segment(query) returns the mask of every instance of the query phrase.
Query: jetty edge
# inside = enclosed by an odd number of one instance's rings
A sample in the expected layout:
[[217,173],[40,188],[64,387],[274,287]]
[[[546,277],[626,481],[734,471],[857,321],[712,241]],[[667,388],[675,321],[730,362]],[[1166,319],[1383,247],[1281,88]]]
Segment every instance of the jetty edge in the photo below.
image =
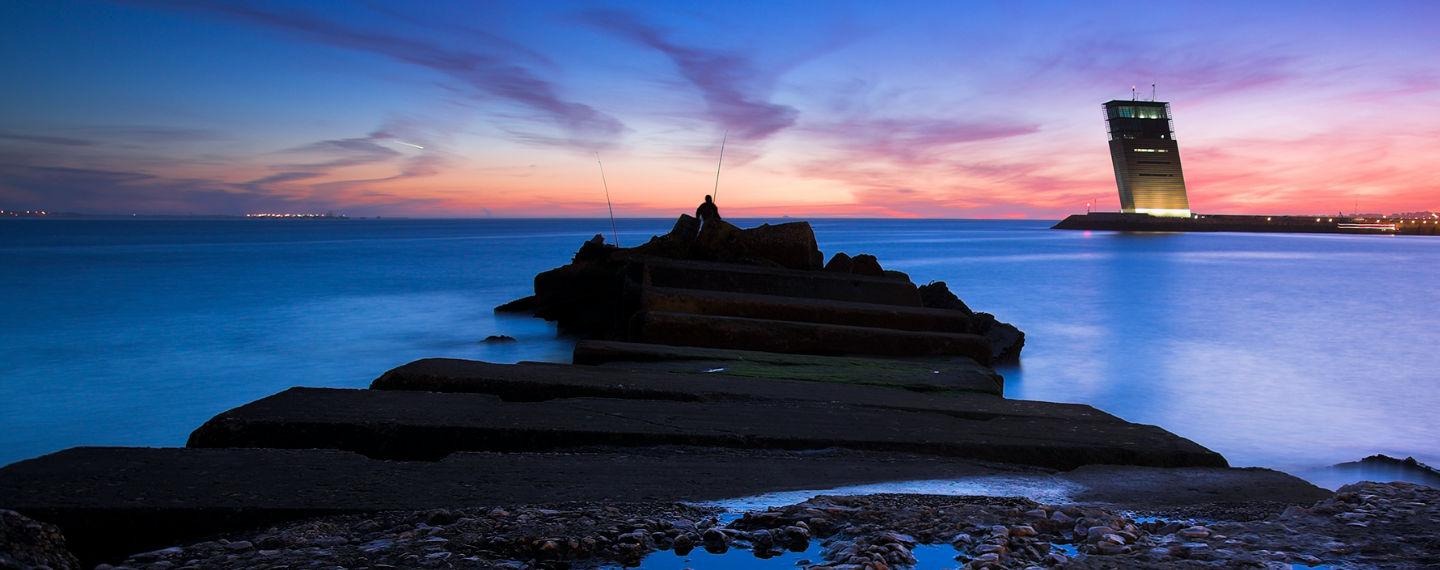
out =
[[1317,233],[1379,235],[1437,235],[1440,231],[1440,220],[1430,219],[1356,217],[1350,216],[1285,216],[1193,214],[1189,217],[1155,216],[1145,213],[1091,212],[1086,214],[1073,214],[1054,225],[1050,229],[1073,230],[1136,232],[1228,232],[1251,233]]
[[[825,265],[807,222],[743,229],[681,217],[673,231],[636,248],[615,248],[598,239],[583,243],[571,264],[536,276],[535,296],[509,304],[591,338],[576,344],[573,363],[496,364],[452,359],[423,359],[385,372],[367,389],[294,388],[219,414],[194,431],[185,448],[81,447],[0,467],[0,507],[60,528],[81,563],[116,562],[132,554],[314,517],[562,503],[704,502],[766,493],[907,480],[1036,476],[1076,491],[1073,500],[1163,508],[1230,500],[1309,504],[1330,494],[1290,475],[1262,469],[1231,469],[1221,455],[1158,427],[1131,423],[1090,406],[1005,399],[1002,377],[990,364],[1018,358],[1024,334],[987,314],[971,310],[941,282],[918,287],[903,273],[884,270],[873,256],[837,254]],[[536,560],[567,560],[565,550],[535,548]],[[251,544],[227,549],[234,556],[257,556]],[[587,553],[619,560],[614,548]]]

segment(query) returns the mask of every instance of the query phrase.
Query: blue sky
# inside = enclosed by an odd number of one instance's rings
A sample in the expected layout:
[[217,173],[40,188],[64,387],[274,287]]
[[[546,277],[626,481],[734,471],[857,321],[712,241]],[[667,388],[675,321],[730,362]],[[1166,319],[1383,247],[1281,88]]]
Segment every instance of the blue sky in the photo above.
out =
[[1429,164],[1440,147],[1440,37],[1432,31],[1440,6],[1432,3],[908,3],[899,7],[867,3],[473,3],[184,1],[87,2],[17,0],[0,5],[0,74],[0,208],[122,213],[340,212],[352,215],[471,216],[604,216],[596,152],[601,156],[619,215],[669,215],[690,209],[712,186],[722,138],[726,141],[720,203],[732,215],[987,217],[1052,218],[1083,210],[1086,202],[1117,207],[1099,105],[1157,85],[1159,100],[1171,101],[1193,209],[1211,213],[1323,213],[1354,208],[1383,213],[1440,208]]

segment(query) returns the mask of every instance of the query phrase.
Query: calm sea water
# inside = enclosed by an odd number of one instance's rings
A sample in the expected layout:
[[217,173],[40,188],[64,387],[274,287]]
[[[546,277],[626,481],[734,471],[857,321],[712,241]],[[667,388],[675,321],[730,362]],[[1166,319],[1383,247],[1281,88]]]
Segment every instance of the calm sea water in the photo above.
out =
[[[179,446],[198,425],[219,412],[294,386],[363,387],[384,371],[415,359],[438,356],[509,362],[528,360],[568,361],[572,341],[541,320],[494,315],[493,306],[530,293],[533,274],[566,263],[582,240],[609,230],[609,220],[108,221],[16,220],[0,224],[0,465],[77,445]],[[1266,466],[1295,472],[1378,453],[1440,464],[1440,287],[1440,238],[1390,236],[1084,233],[1046,230],[1050,222],[1005,221],[813,220],[822,251],[875,254],[887,268],[908,272],[917,283],[943,279],[971,306],[1017,325],[1028,334],[1022,366],[1003,369],[1008,397],[1088,403],[1135,422],[1156,424],[1222,453],[1236,466]],[[622,246],[669,230],[671,220],[620,220]],[[508,334],[521,342],[496,346],[477,342],[492,334]]]

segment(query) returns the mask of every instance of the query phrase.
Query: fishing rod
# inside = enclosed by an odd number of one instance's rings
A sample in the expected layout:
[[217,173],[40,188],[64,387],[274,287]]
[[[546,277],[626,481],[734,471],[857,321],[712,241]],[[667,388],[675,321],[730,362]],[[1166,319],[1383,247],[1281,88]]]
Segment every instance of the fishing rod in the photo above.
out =
[[712,200],[718,204],[718,182],[720,174],[721,164],[723,164],[723,152],[725,144],[728,139],[728,128],[722,141],[722,146],[720,150],[720,154],[719,161],[717,161],[717,171],[714,189],[712,192]]
[[603,171],[603,165],[597,150],[596,152],[597,160],[602,178],[602,184],[604,185],[607,202],[607,206],[612,224],[612,234],[614,238],[616,247],[620,246],[618,240],[618,230],[616,230],[615,220],[613,212],[613,208],[608,191],[608,183],[605,179]]

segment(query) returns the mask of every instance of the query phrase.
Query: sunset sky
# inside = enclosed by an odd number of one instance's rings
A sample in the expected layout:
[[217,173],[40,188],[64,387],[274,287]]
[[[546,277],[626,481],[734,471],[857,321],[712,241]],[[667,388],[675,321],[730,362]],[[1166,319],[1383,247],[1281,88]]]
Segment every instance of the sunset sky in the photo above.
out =
[[933,2],[402,2],[136,1],[6,0],[0,7],[0,210],[42,209],[91,213],[225,214],[332,211],[352,216],[481,217],[605,216],[606,208],[597,151],[618,217],[669,216],[692,209],[713,187],[722,138],[727,136],[717,202],[729,216],[980,217],[1060,218],[1096,199],[1099,210],[1119,208],[1099,105],[1138,93],[1172,103],[1192,209],[1202,213],[1306,214],[1338,212],[1440,211],[1440,3],[1432,2]]

